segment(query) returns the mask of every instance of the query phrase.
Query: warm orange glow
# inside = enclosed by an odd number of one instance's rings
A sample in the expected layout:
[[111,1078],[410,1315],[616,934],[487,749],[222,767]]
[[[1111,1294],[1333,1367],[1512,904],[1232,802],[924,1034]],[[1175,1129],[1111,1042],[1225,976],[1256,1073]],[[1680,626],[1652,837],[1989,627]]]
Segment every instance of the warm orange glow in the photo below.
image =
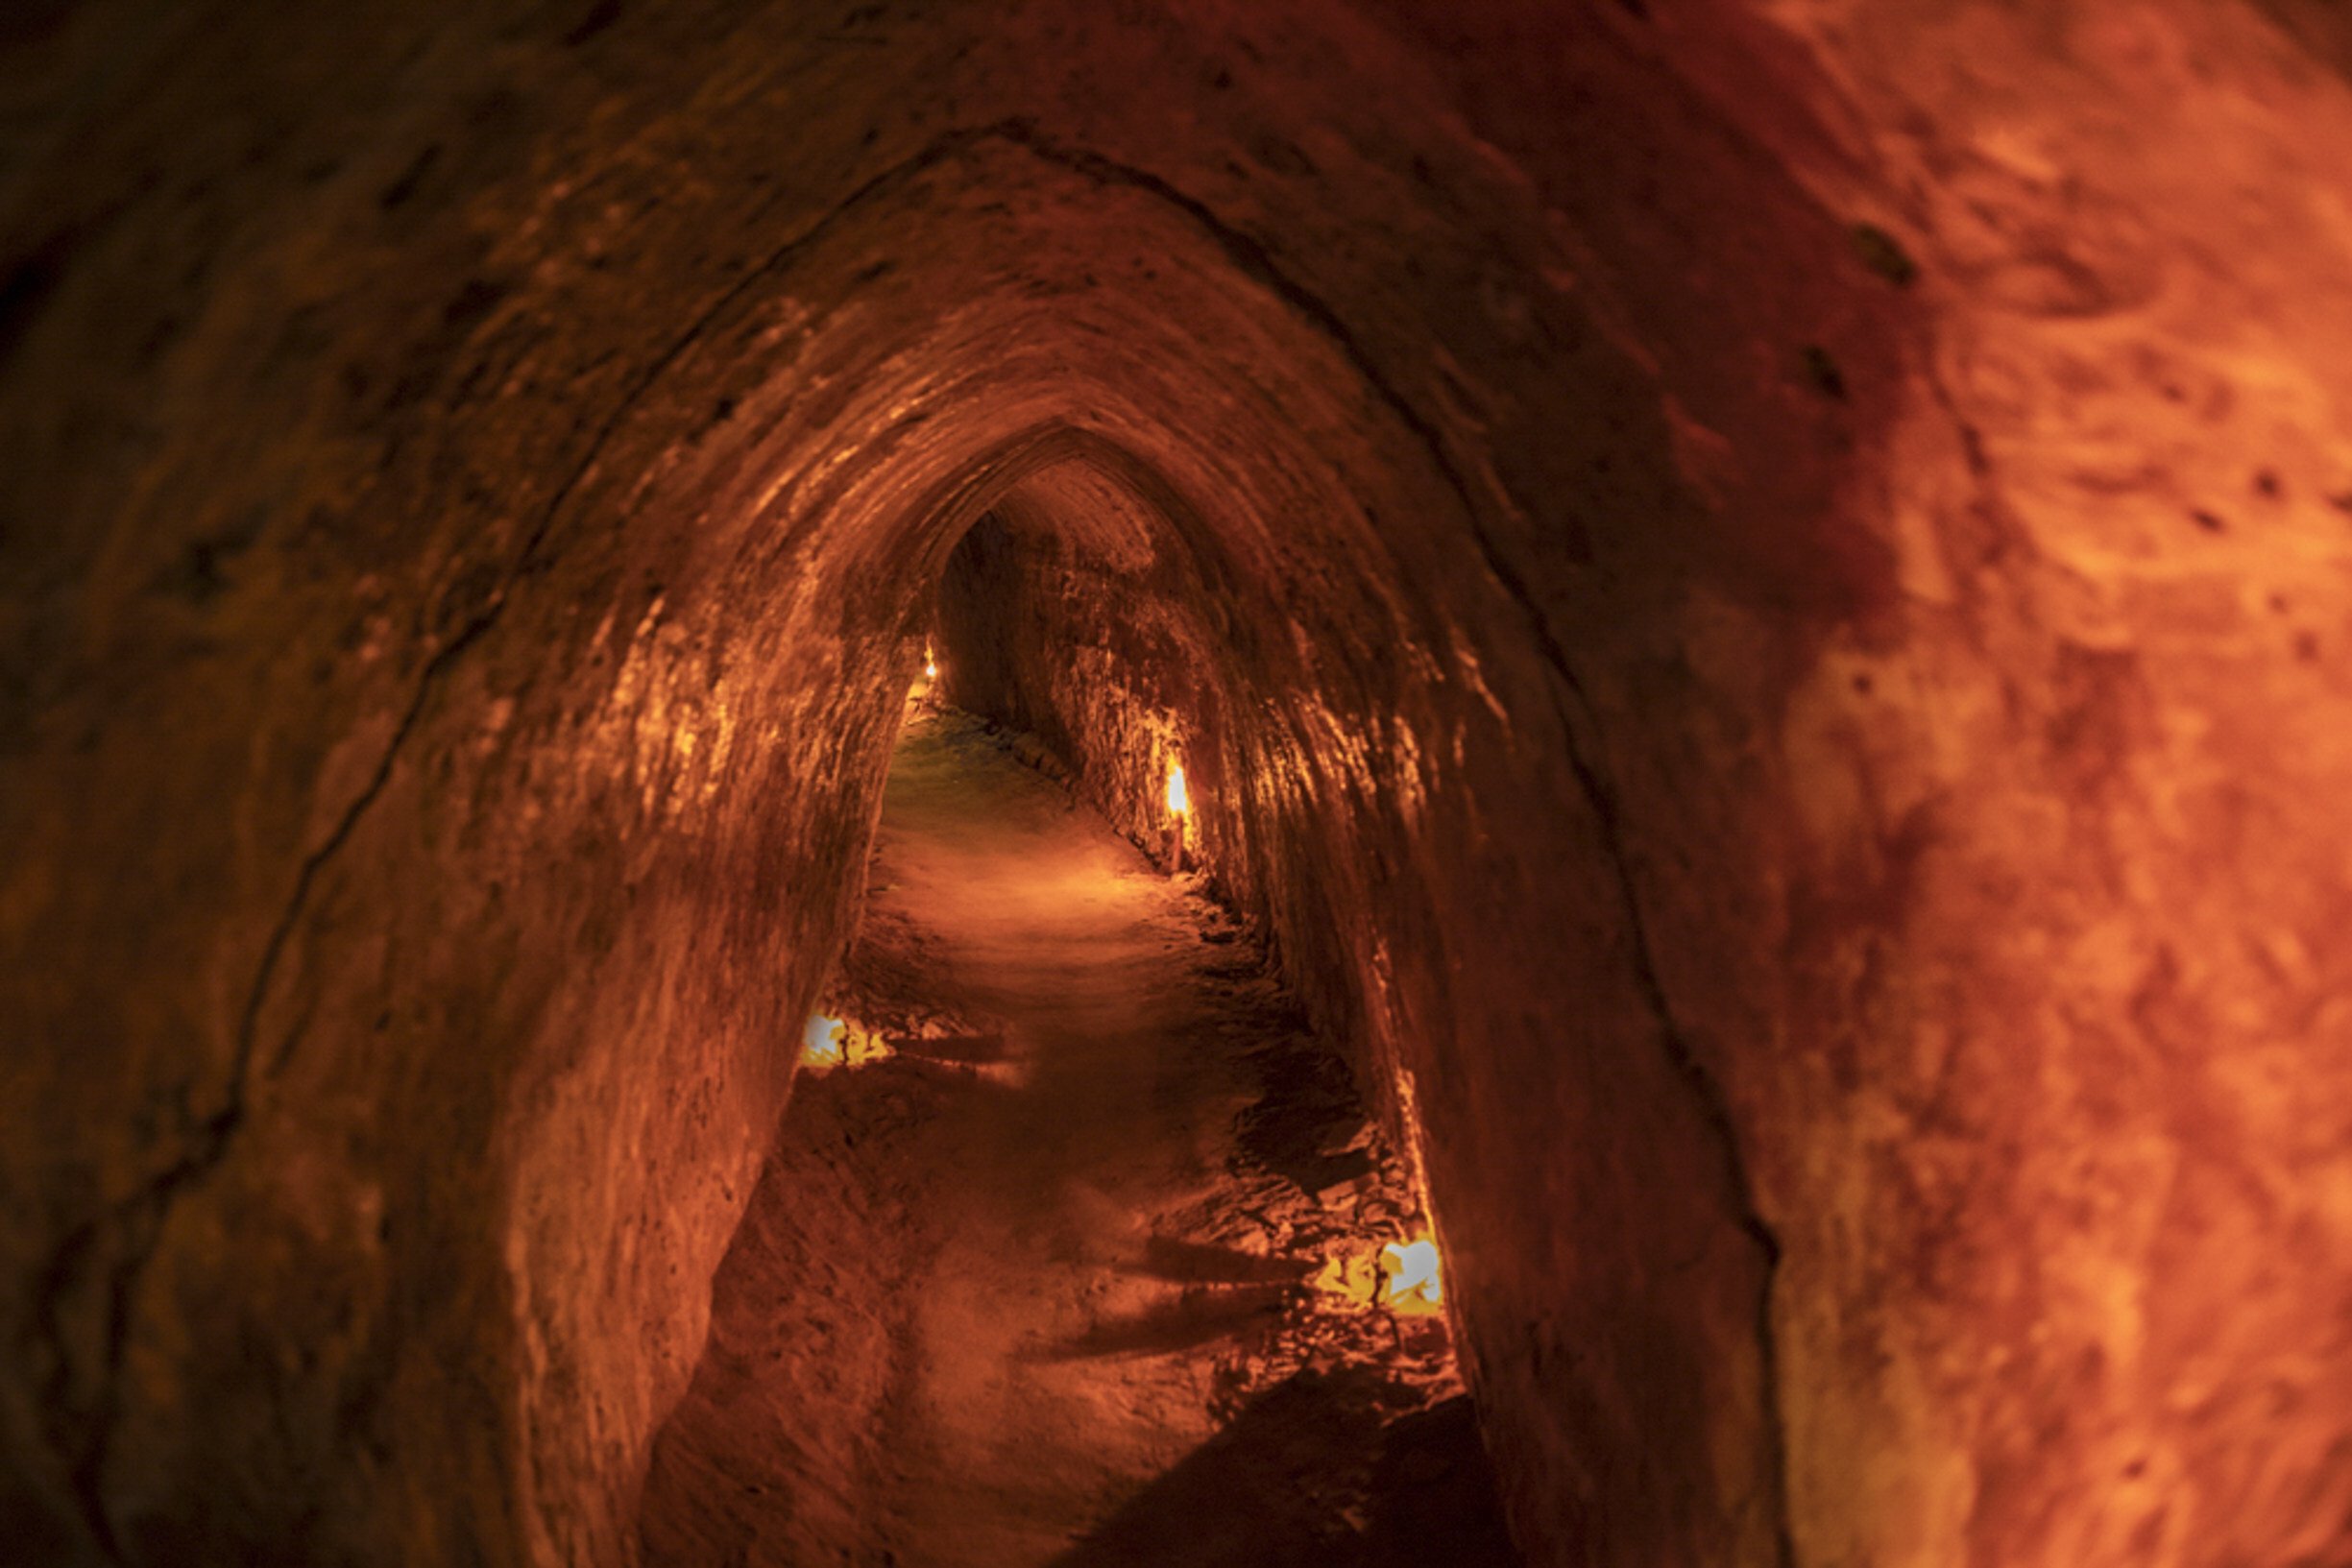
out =
[[1184,772],[1180,764],[1172,763],[1169,771],[1166,795],[1168,808],[1174,814],[1182,815],[1189,810],[1189,800]]
[[818,1067],[837,1066],[845,1062],[847,1030],[843,1021],[820,1014],[811,1016],[805,1030],[802,1059],[804,1065]]
[[801,1066],[821,1072],[842,1067],[856,1067],[883,1059],[895,1053],[893,1046],[885,1036],[852,1017],[837,1017],[820,1012],[811,1016],[804,1031]]
[[1370,1250],[1346,1252],[1328,1259],[1310,1282],[1316,1290],[1346,1301],[1352,1310],[1368,1311],[1383,1305],[1400,1315],[1432,1315],[1442,1312],[1443,1297],[1437,1245],[1429,1239],[1387,1243],[1376,1254]]
[[1387,1283],[1383,1294],[1393,1310],[1402,1313],[1435,1313],[1443,1301],[1438,1250],[1433,1241],[1424,1239],[1407,1242],[1391,1242],[1382,1249],[1380,1266]]
[[927,644],[925,656],[924,674],[927,678],[934,679],[937,678],[938,670],[934,651],[931,646]]

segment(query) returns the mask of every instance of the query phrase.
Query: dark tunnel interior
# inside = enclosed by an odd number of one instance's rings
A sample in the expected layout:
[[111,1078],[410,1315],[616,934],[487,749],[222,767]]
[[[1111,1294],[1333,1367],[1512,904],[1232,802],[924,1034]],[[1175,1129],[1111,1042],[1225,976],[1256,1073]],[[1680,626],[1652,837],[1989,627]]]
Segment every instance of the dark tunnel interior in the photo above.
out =
[[[1506,1563],[1546,1568],[2330,1568],[2352,1554],[2352,876],[2340,821],[2352,774],[2352,21],[2331,0],[345,0],[332,6],[43,0],[0,14],[0,1540],[39,1563]],[[1420,1297],[1385,1247],[1428,1242],[1443,1265]]]

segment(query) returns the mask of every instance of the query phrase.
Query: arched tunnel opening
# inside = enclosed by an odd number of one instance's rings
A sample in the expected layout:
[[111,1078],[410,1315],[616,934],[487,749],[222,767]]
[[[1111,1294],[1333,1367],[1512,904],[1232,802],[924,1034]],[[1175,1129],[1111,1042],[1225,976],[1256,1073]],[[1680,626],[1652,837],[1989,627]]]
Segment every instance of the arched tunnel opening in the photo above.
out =
[[[1581,1564],[2332,1564],[2352,1559],[2352,1130],[2340,659],[2352,537],[2352,277],[2342,266],[2352,33],[2320,0],[1306,0],[1272,6],[563,1],[272,8],[58,0],[0,19],[0,1533],[39,1562],[1278,1561]],[[1441,1243],[1443,1312],[1410,1321],[1347,1292],[1389,1240]],[[805,1064],[811,1017],[847,1016],[883,1060]],[[1345,1367],[1413,1370],[1418,1404],[1368,1416]],[[1060,1500],[993,1520],[970,1500],[1025,1473]],[[1056,1194],[1035,1232],[991,1246],[1019,1182]],[[1101,1442],[1054,1446],[1052,1401],[1093,1401]],[[1246,1225],[1217,1205],[1262,1175],[1280,1202]],[[1280,1151],[1285,1094],[1332,1113]]]
[[[912,688],[893,756],[860,923],[811,1023],[797,1089],[713,1288],[711,1330],[687,1394],[654,1435],[640,1532],[649,1560],[1269,1563],[1515,1563],[1448,1335],[1409,1097],[1388,1096],[1385,1132],[1366,1103],[1398,1070],[1348,1059],[1349,1019],[1310,1020],[1282,979],[1339,952],[1270,953],[1271,911],[1237,908],[1266,879],[1240,852],[1259,800],[1218,808],[1235,781],[1313,769],[1290,680],[1253,693],[1254,655],[1229,621],[1256,615],[1309,657],[1307,621],[1218,547],[1221,523],[1131,451],[1059,429],[994,461],[979,512],[945,554],[922,636],[904,639],[894,672]],[[1326,931],[1337,916],[1317,877],[1297,877],[1300,929]],[[1394,711],[1396,672],[1375,652],[1370,712]],[[1318,630],[1353,649],[1394,644],[1345,626]],[[1299,854],[1304,822],[1275,828]],[[1368,797],[1395,783],[1355,777]]]

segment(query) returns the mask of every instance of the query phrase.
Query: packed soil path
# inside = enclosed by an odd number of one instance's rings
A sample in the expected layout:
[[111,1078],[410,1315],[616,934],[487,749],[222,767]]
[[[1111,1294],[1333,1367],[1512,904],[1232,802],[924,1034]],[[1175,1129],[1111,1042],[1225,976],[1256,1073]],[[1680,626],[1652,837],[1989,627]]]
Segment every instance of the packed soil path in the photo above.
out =
[[1305,1031],[1246,936],[1184,879],[1168,877],[966,714],[927,711],[910,722],[892,764],[861,931],[829,1004],[848,1019],[847,1061],[804,1069],[757,1194],[714,1286],[712,1334],[689,1393],[658,1437],[643,1501],[643,1539],[651,1563],[1000,1568],[1046,1564],[1478,1564],[1510,1562],[1468,1401],[1461,1395],[1442,1315],[1402,1315],[1374,1299],[1378,1247],[1414,1230],[1418,1200],[1369,1127],[1338,1057]]

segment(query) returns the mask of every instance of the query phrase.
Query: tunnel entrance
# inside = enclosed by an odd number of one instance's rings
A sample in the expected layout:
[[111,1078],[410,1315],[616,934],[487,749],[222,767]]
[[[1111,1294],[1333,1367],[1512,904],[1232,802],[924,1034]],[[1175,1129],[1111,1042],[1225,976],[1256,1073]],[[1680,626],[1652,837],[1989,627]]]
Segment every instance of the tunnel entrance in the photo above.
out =
[[805,1068],[746,1216],[715,1282],[711,1336],[687,1395],[655,1440],[641,1523],[648,1560],[678,1564],[1488,1564],[1515,1563],[1445,1324],[1383,1260],[1383,1246],[1419,1235],[1418,1197],[1366,1116],[1339,1055],[1310,1032],[1246,933],[1188,878],[1164,876],[1056,781],[1061,770],[1031,741],[929,700],[918,703],[891,761],[862,923],[828,999],[850,1039]]

